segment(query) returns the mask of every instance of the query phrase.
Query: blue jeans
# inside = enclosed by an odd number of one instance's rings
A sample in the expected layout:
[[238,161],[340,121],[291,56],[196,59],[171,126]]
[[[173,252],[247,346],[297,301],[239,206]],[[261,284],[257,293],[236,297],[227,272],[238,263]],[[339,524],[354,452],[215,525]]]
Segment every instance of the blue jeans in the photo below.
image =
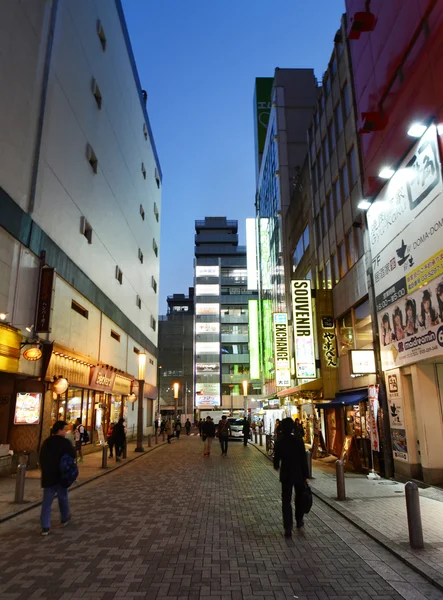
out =
[[61,516],[61,521],[67,521],[70,517],[70,513],[68,497],[68,489],[58,484],[57,485],[43,489],[43,501],[42,503],[40,520],[42,529],[50,529],[51,515],[51,508],[54,497],[57,493],[58,502]]
[[227,454],[228,446],[228,436],[224,435],[220,435],[220,441],[222,453]]

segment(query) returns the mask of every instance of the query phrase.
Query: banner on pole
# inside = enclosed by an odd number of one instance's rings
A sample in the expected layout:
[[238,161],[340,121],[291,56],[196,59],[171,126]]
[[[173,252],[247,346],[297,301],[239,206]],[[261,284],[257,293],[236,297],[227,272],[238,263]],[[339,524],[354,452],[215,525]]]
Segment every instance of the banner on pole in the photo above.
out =
[[377,424],[379,403],[378,399],[379,385],[370,385],[368,388],[369,412],[369,425],[371,440],[371,447],[372,451],[380,452],[380,443]]

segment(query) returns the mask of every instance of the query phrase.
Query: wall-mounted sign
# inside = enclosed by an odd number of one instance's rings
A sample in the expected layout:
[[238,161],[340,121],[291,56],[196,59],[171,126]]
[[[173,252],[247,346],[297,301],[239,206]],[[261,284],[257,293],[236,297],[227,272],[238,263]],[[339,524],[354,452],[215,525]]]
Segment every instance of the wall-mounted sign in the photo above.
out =
[[90,384],[91,388],[95,389],[100,391],[111,392],[114,384],[116,373],[113,369],[108,368],[101,366],[97,366],[92,370],[92,374]]
[[195,406],[198,408],[209,407],[220,406],[220,395],[199,395],[198,393],[195,397]]
[[220,325],[218,322],[208,323],[203,323],[197,322],[195,328],[195,333],[198,334],[203,334],[207,333],[214,334],[218,334],[220,331]]
[[369,428],[370,432],[371,446],[372,450],[377,452],[380,450],[380,446],[378,430],[377,424],[379,403],[378,398],[378,385],[370,385],[368,388],[369,412]]
[[247,282],[248,290],[258,290],[257,258],[257,250],[256,227],[256,220],[253,218],[246,218],[246,239],[247,261]]
[[42,356],[42,350],[37,346],[30,346],[32,347],[26,349],[23,353],[23,358],[24,356],[25,360],[31,361],[35,361],[39,360]]
[[40,416],[42,397],[42,393],[17,393],[16,398],[16,403],[14,417],[14,425],[22,425],[39,424],[40,420]]
[[316,369],[313,330],[311,287],[311,280],[291,280],[291,286],[293,317],[296,369],[296,377],[301,379],[316,378]]
[[43,267],[41,271],[40,280],[39,295],[37,307],[37,311],[35,329],[35,333],[47,333],[51,331],[52,300],[55,280],[55,271],[53,268]]
[[220,270],[219,266],[196,266],[195,273],[196,277],[219,277],[220,271]]
[[196,355],[205,354],[220,354],[220,342],[195,342],[195,351]]
[[65,393],[69,386],[69,383],[67,379],[63,377],[57,377],[54,382],[53,381],[52,388],[53,392],[57,395],[60,395]]
[[198,374],[202,374],[206,373],[209,374],[215,373],[213,374],[220,373],[220,364],[218,363],[196,363],[196,373]]
[[252,381],[260,378],[259,344],[258,312],[258,300],[249,300],[248,303],[249,338],[250,368],[250,377]]
[[218,315],[220,311],[220,305],[217,303],[196,303],[195,307],[196,315]]
[[198,296],[219,296],[220,294],[220,286],[217,284],[196,284],[195,289],[195,295]]
[[263,290],[268,290],[272,288],[271,277],[271,273],[272,269],[271,264],[270,236],[269,229],[269,218],[259,218],[259,236],[260,268],[261,285]]
[[220,394],[220,384],[218,383],[201,383],[198,382],[195,384],[196,388],[196,392],[204,396],[208,395],[213,396],[219,396]]
[[288,320],[287,313],[274,313],[273,316],[274,338],[274,355],[276,375],[276,385],[281,387],[290,385],[290,359],[289,348],[288,325]]
[[405,461],[407,462],[409,459],[408,454],[408,450],[406,433],[405,429],[391,429],[393,455],[395,459]]
[[358,374],[362,375],[367,374],[376,374],[375,357],[374,350],[349,350],[350,364],[350,370],[351,374]]

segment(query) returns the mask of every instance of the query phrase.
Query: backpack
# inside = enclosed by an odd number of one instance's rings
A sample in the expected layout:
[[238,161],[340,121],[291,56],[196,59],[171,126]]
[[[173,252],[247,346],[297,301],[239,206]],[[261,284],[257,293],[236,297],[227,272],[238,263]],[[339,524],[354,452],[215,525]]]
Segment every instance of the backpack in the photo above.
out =
[[219,428],[219,433],[222,435],[228,435],[229,433],[229,423],[227,419],[223,420],[220,421]]
[[81,433],[81,440],[82,444],[90,443],[89,442],[90,440],[89,435],[85,427],[83,427],[83,433]]
[[61,482],[60,482],[63,487],[68,488],[74,483],[78,476],[79,471],[76,462],[74,458],[68,454],[64,454],[61,458],[60,463],[60,468]]

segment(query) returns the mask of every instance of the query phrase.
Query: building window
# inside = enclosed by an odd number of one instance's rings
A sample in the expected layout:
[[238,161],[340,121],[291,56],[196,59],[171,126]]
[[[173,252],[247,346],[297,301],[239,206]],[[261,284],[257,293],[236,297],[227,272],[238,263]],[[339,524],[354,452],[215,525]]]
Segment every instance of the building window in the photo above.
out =
[[350,170],[351,180],[351,184],[354,185],[357,181],[358,176],[357,165],[356,154],[355,147],[353,147],[349,153],[348,156],[348,163]]
[[92,236],[93,230],[91,226],[87,220],[83,215],[80,220],[80,232],[87,240],[90,245],[92,242]]
[[331,121],[328,126],[328,130],[329,150],[331,155],[333,151],[334,150],[336,145],[335,134],[334,125],[332,121]]
[[309,225],[306,226],[296,245],[295,251],[293,253],[293,271],[295,271],[308,247],[310,242],[309,233]]
[[159,173],[157,168],[155,168],[155,177],[156,183],[158,188],[160,188],[160,178]]
[[319,269],[318,274],[318,287],[319,289],[323,289],[324,285],[324,275],[323,270]]
[[325,236],[329,229],[329,226],[327,214],[327,209],[326,204],[323,204],[321,208],[322,218],[322,223],[323,233]]
[[311,124],[308,130],[308,145],[309,143],[310,147],[313,142],[313,128]]
[[97,23],[97,32],[100,42],[103,51],[106,51],[107,41],[105,33],[102,24],[100,20],[98,20]]
[[373,342],[372,321],[369,309],[369,302],[366,300],[346,313],[344,316],[337,320],[337,334],[340,356],[345,356],[350,349],[369,349],[373,348]]
[[154,277],[155,276],[152,276],[151,281],[151,286],[155,293],[157,293],[157,283]]
[[89,314],[88,310],[83,307],[79,304],[76,301],[72,300],[71,305],[71,309],[75,311],[75,312],[79,314],[86,319],[88,319],[88,314]]
[[142,265],[143,263],[143,258],[144,260],[143,254],[140,248],[139,247],[138,254],[138,258],[141,263]]
[[320,149],[317,155],[316,160],[317,168],[318,174],[317,172],[318,181],[319,183],[321,179],[323,174],[322,164],[321,155],[321,149]]
[[339,270],[340,278],[343,278],[347,271],[347,261],[346,250],[344,242],[342,242],[338,247],[337,251],[339,256],[338,255],[339,261]]
[[321,220],[320,213],[316,216],[315,220],[315,224],[316,238],[317,246],[320,245],[322,238]]
[[148,138],[148,130],[146,124],[147,123],[143,123],[143,134],[146,141]]
[[331,61],[330,66],[330,70],[332,77],[336,75],[337,71],[337,63],[335,55],[334,55]]
[[96,155],[91,145],[87,143],[86,156],[87,154],[87,159],[95,175],[98,171],[98,160]]
[[143,162],[141,164],[141,171],[144,179],[146,180],[146,175],[147,177],[145,166]]
[[122,283],[123,277],[123,273],[121,269],[117,266],[116,267],[116,271],[115,276],[117,280],[118,280],[121,285]]
[[343,129],[343,117],[341,103],[339,102],[336,106],[334,110],[334,115],[336,130],[336,134],[337,138],[341,133]]
[[340,177],[341,187],[343,194],[343,200],[345,200],[349,195],[349,182],[347,166],[345,163],[340,172]]
[[154,238],[153,241],[153,250],[156,257],[158,257],[158,246]]
[[332,283],[331,268],[330,261],[328,260],[325,266],[325,289],[332,289]]
[[340,279],[340,278],[338,255],[336,251],[331,257],[333,270],[332,274],[334,282],[334,285],[338,283]]
[[341,209],[342,204],[341,199],[341,194],[340,181],[338,177],[334,182],[333,185],[333,192],[335,205],[337,212],[338,213]]
[[144,219],[145,221],[145,212],[143,206],[144,205],[140,205],[140,215],[143,221]]
[[328,206],[330,223],[331,225],[335,218],[335,215],[333,195],[330,191],[327,195],[326,202],[327,207]]
[[120,337],[122,337],[118,333],[111,329],[111,330],[110,334],[113,339],[119,342],[120,342]]
[[342,90],[342,100],[344,111],[345,118],[346,117],[348,117],[351,111],[350,90],[348,83],[346,82]]
[[153,209],[155,217],[157,222],[159,222],[159,211],[156,203],[154,201],[154,205]]
[[98,109],[101,110],[102,104],[102,95],[99,87],[97,82],[95,78],[93,78],[92,83],[92,92],[97,105]]
[[315,163],[314,164],[311,171],[311,176],[313,192],[316,193],[316,192],[318,188],[317,171],[317,167]]
[[151,315],[150,320],[150,325],[151,327],[155,332],[156,328],[156,322],[155,318]]
[[347,250],[348,266],[350,270],[353,265],[357,262],[358,258],[356,246],[355,241],[354,228],[350,228],[352,229],[347,233],[346,238]]
[[323,158],[323,167],[325,171],[329,161],[329,156],[328,141],[326,137],[325,137],[322,142]]
[[344,315],[344,316],[337,320],[337,337],[339,349],[339,355],[344,356],[348,353],[349,349],[354,349],[354,333],[352,319],[352,312],[350,311]]
[[136,297],[136,304],[139,309],[141,309],[142,301],[141,302],[141,298],[138,294]]
[[323,83],[324,91],[326,97],[329,96],[329,95],[331,91],[331,84],[330,79],[327,75],[324,79]]

